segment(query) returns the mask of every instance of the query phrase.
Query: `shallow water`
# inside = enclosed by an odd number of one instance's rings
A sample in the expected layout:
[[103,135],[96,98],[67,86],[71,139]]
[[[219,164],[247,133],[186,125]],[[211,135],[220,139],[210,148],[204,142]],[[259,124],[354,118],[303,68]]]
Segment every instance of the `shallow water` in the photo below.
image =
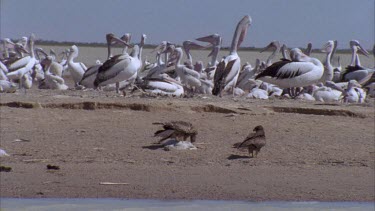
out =
[[45,211],[49,210],[60,211],[67,210],[71,211],[92,210],[156,210],[164,211],[175,210],[192,210],[196,211],[211,210],[219,211],[224,210],[265,210],[263,211],[284,210],[304,210],[308,211],[321,210],[331,210],[336,211],[343,210],[358,211],[356,210],[375,211],[374,203],[370,202],[253,202],[241,201],[209,200],[193,200],[189,201],[175,200],[144,200],[134,199],[130,200],[126,199],[47,199],[29,199],[7,198],[0,198],[0,207],[2,211],[24,210],[37,211]]

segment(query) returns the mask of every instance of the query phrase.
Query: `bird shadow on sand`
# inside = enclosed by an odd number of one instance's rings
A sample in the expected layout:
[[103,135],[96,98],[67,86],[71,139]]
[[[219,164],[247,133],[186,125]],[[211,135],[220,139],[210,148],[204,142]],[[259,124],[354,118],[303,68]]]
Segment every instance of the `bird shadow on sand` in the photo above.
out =
[[252,157],[239,155],[232,154],[226,158],[229,160],[244,159],[248,159]]
[[142,146],[143,149],[146,149],[155,150],[164,148],[164,146],[159,144],[151,144],[153,145]]

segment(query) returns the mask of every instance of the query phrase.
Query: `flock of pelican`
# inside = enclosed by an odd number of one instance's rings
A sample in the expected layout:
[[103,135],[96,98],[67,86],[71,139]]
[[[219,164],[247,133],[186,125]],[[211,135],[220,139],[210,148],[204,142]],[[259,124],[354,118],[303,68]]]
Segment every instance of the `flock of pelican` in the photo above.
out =
[[[0,55],[0,92],[14,92],[20,89],[30,89],[36,82],[39,89],[55,89],[59,90],[78,89],[92,89],[104,91],[113,91],[126,93],[126,90],[139,91],[153,95],[180,96],[202,94],[243,96],[249,98],[267,99],[271,97],[281,97],[328,102],[339,101],[354,103],[364,103],[367,96],[375,97],[375,67],[363,67],[360,62],[359,53],[369,57],[369,52],[356,40],[351,40],[349,44],[352,51],[351,63],[343,70],[340,65],[336,67],[332,65],[333,56],[337,46],[337,41],[330,40],[321,48],[326,54],[324,61],[310,56],[312,48],[310,42],[305,52],[298,48],[289,49],[277,41],[272,41],[264,50],[274,50],[265,62],[257,59],[254,67],[248,62],[241,66],[241,60],[237,52],[247,33],[252,21],[251,17],[247,15],[240,20],[235,29],[228,55],[218,60],[218,55],[221,49],[222,39],[219,34],[212,34],[195,40],[209,44],[201,45],[189,40],[185,41],[181,46],[165,41],[152,51],[156,54],[156,63],[151,63],[142,59],[142,52],[147,36],[142,34],[139,44],[131,44],[131,34],[126,34],[120,38],[111,33],[106,35],[108,51],[107,60],[103,63],[97,61],[95,65],[88,67],[81,62],[75,61],[79,54],[79,49],[75,44],[63,52],[63,57],[60,61],[57,54],[51,50],[49,55],[40,48],[34,46],[35,36],[23,37],[16,43],[7,38],[2,40],[2,51]],[[190,52],[193,49],[212,49],[208,56],[210,60],[206,66],[200,61],[194,61]],[[74,87],[69,87],[65,84],[64,75],[66,71],[70,72],[71,77],[74,82]],[[123,46],[122,54],[112,55],[112,46],[115,44]],[[283,58],[277,62],[272,61],[281,51]],[[375,58],[375,45],[373,51]]]

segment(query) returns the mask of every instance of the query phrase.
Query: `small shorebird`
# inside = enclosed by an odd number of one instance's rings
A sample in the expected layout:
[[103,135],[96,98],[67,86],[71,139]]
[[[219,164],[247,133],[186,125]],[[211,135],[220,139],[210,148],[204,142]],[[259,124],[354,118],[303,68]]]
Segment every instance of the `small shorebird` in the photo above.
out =
[[251,153],[251,157],[257,157],[258,152],[259,154],[260,149],[266,145],[266,141],[265,132],[263,126],[259,125],[254,128],[255,133],[251,133],[247,136],[243,142],[236,143],[232,146],[238,149],[244,148],[248,148],[249,156]]
[[172,122],[161,123],[157,122],[152,124],[159,124],[163,126],[163,129],[161,130],[156,131],[154,134],[155,137],[163,137],[159,140],[158,144],[160,144],[164,141],[171,138],[175,138],[178,141],[186,141],[187,138],[190,137],[190,141],[191,143],[195,142],[196,138],[196,136],[198,133],[191,123],[183,121],[170,121]]

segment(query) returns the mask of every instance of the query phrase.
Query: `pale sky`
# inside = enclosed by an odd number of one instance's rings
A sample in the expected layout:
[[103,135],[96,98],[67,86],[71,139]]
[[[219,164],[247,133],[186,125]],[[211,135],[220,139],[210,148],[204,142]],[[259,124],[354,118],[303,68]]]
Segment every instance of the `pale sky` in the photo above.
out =
[[340,48],[348,48],[350,39],[357,39],[366,49],[371,49],[374,44],[375,19],[374,14],[375,0],[131,0],[0,0],[0,38],[18,39],[23,36],[27,36],[33,33],[40,39],[48,40],[82,42],[105,42],[105,34],[111,32],[120,37],[126,33],[132,33],[132,42],[139,42],[141,34],[145,33],[148,38],[146,42],[152,44],[157,44],[164,40],[180,44],[185,40],[193,40],[199,37],[219,32],[226,47],[230,44],[236,24],[246,13],[252,17],[252,24],[241,47],[263,47],[273,40],[278,40],[290,47],[305,47],[308,42],[312,42],[314,48],[319,48],[329,40],[338,40]]

